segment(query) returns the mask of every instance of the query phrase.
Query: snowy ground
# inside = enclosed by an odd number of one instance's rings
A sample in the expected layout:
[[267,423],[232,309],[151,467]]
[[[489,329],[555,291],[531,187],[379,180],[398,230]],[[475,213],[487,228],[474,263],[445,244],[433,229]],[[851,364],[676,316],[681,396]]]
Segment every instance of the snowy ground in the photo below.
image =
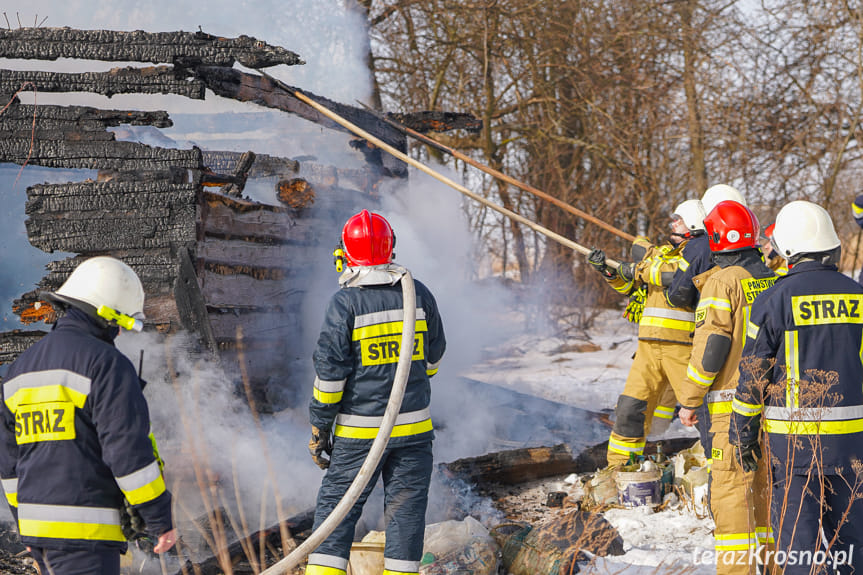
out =
[[[619,317],[619,313],[610,311],[600,316],[591,330],[589,341],[566,341],[560,338],[520,335],[493,349],[485,350],[487,359],[462,375],[470,378],[506,387],[515,391],[594,411],[613,410],[618,396],[622,391],[637,343],[636,327]],[[599,574],[624,573],[630,575],[685,573],[702,574],[715,573],[715,566],[709,563],[713,549],[712,522],[709,518],[700,517],[681,504],[657,513],[645,508],[608,510],[604,515],[623,537],[625,554],[617,557],[599,558],[589,572]],[[684,427],[676,419],[665,437],[695,436],[694,431]]]

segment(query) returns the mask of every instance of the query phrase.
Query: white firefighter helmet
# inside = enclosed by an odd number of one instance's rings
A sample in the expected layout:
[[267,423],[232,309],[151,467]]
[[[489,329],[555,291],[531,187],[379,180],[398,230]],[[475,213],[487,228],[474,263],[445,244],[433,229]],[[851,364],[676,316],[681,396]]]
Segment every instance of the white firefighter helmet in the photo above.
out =
[[691,231],[699,230],[704,231],[705,227],[703,221],[706,216],[702,202],[696,199],[691,199],[683,202],[676,207],[672,213],[672,218],[677,217],[682,219],[687,228]]
[[741,204],[747,206],[746,201],[742,194],[735,188],[726,184],[717,184],[707,189],[701,199],[705,215],[709,215],[719,202],[730,200]]
[[806,201],[792,201],[783,207],[778,213],[773,231],[772,239],[779,254],[787,260],[799,254],[828,252],[840,246],[841,242],[836,232],[830,215],[824,208],[814,203]]
[[72,305],[82,302],[98,310],[102,305],[131,317],[143,318],[144,291],[141,281],[133,269],[120,260],[106,256],[99,256],[85,260],[74,270],[60,288],[53,294],[54,298]]

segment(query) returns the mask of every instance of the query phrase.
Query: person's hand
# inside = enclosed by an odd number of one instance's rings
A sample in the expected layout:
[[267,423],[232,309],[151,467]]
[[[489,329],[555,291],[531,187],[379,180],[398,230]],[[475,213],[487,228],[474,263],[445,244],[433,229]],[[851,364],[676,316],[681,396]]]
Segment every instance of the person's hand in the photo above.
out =
[[762,457],[762,452],[758,442],[745,446],[738,447],[740,458],[741,466],[744,472],[749,472],[756,471],[758,467],[758,462]]
[[588,255],[587,258],[588,263],[608,279],[614,279],[616,272],[605,264],[605,260],[606,258],[603,250],[594,248]]
[[325,432],[312,425],[312,436],[308,444],[309,451],[315,463],[322,469],[328,469],[331,460],[323,455],[325,453],[329,456],[332,452],[332,447],[331,434],[327,431]]
[[696,424],[698,420],[696,411],[684,407],[679,410],[678,416],[682,424],[691,427]]
[[177,541],[177,534],[176,529],[171,529],[171,530],[159,536],[157,544],[154,546],[153,551],[158,554],[166,552],[172,548]]

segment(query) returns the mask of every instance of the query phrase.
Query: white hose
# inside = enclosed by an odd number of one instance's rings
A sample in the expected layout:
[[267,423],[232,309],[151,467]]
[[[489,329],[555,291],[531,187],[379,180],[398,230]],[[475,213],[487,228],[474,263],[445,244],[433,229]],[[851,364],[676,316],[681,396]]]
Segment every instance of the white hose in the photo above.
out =
[[[411,367],[414,343],[416,316],[416,299],[414,282],[409,271],[405,270],[401,280],[403,299],[403,329],[398,363],[392,388],[384,416],[377,434],[363,464],[353,482],[340,501],[330,514],[312,534],[286,557],[264,571],[260,575],[284,575],[294,568],[323,542],[341,522],[354,505],[379,464],[400,410]],[[402,353],[406,349],[408,353]]]

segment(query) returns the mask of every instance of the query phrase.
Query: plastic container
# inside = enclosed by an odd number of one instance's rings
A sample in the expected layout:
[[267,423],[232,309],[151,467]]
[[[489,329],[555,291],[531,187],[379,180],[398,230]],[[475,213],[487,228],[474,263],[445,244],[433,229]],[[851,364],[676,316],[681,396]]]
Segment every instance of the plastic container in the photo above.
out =
[[662,503],[662,491],[661,487],[662,469],[653,469],[648,471],[617,471],[614,477],[618,490],[618,497],[620,504],[626,507],[635,507],[645,505],[657,505]]

